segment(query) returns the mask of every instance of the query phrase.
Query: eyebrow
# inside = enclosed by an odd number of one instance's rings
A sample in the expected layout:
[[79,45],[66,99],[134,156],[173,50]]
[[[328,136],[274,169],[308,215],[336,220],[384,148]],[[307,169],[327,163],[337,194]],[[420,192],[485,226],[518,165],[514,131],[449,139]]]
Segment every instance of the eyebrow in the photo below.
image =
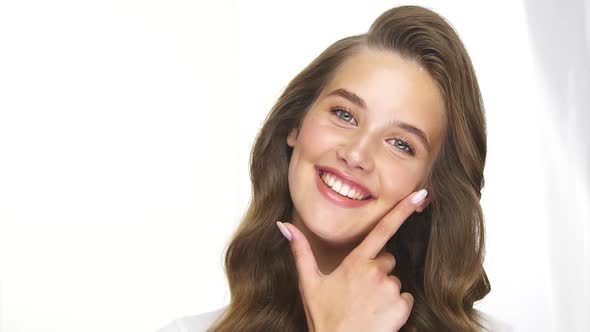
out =
[[[392,126],[397,127],[406,131],[418,137],[424,144],[428,152],[430,152],[430,145],[427,138],[426,134],[420,129],[408,123],[401,121],[397,120],[393,120],[389,122]],[[356,105],[366,110],[367,109],[366,102],[359,96],[353,92],[342,88],[338,88],[327,95],[328,96],[339,96],[346,99]]]
[[339,96],[344,98],[348,100],[358,106],[364,109],[366,109],[366,104],[364,100],[356,94],[355,93],[342,88],[340,88],[333,91],[326,96]]

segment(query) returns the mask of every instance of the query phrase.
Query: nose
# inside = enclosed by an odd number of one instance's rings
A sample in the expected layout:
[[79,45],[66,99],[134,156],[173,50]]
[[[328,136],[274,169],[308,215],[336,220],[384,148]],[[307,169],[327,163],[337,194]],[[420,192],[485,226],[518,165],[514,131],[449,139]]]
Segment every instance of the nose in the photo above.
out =
[[370,141],[369,137],[366,136],[362,137],[357,137],[344,144],[340,145],[336,152],[338,159],[345,163],[350,170],[357,170],[370,171],[373,169],[374,165],[373,155],[370,150]]

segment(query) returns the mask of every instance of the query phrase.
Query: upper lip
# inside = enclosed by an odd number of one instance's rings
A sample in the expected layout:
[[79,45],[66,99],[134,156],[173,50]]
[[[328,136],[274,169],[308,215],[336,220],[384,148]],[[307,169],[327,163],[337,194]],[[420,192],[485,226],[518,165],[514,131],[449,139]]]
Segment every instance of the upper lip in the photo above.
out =
[[318,171],[324,171],[333,174],[337,177],[341,179],[346,183],[355,187],[363,191],[363,194],[367,195],[370,197],[374,197],[370,190],[369,190],[364,186],[356,181],[352,176],[347,175],[344,173],[334,168],[333,168],[326,166],[318,166],[316,167]]

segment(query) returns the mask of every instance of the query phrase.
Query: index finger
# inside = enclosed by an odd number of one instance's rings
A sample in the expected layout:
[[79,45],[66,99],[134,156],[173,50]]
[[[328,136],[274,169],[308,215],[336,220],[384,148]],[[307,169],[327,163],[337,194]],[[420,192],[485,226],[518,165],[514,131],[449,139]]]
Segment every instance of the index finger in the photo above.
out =
[[364,258],[374,259],[386,244],[388,240],[392,237],[407,218],[415,211],[417,206],[423,201],[427,194],[426,188],[409,195],[399,203],[388,213],[380,221],[374,228],[365,238],[353,251],[354,254]]

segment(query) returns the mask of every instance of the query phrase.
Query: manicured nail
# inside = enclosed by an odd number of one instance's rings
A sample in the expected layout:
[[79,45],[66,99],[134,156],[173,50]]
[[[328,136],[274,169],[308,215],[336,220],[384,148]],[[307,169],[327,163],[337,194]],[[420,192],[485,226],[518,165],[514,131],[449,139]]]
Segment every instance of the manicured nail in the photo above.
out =
[[427,190],[425,189],[421,189],[421,190],[413,194],[413,195],[410,199],[410,200],[412,203],[417,205],[421,203],[427,195]]
[[277,220],[277,225],[280,231],[284,236],[287,240],[291,241],[292,239],[292,235],[288,229],[284,226],[282,222],[278,221]]

